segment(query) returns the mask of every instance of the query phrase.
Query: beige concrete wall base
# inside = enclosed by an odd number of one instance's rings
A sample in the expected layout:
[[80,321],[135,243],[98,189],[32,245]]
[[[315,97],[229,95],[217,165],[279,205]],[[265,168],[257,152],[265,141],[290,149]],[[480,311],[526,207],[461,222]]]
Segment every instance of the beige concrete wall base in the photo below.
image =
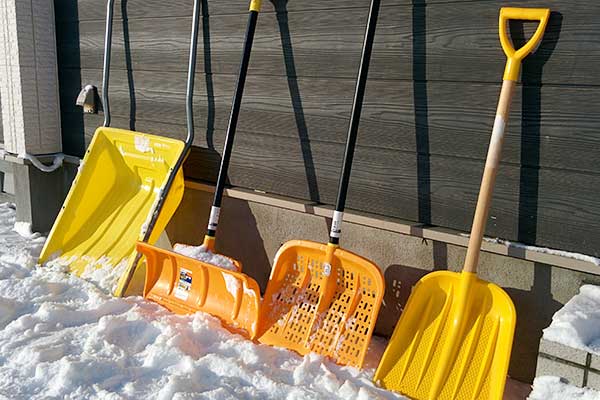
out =
[[[406,222],[350,212],[345,214],[347,222],[343,226],[342,246],[377,263],[385,274],[386,292],[376,328],[377,335],[390,336],[393,330],[414,284],[428,272],[438,269],[461,270],[466,252],[466,238],[459,233],[440,229],[426,228]],[[236,188],[226,190],[217,239],[217,251],[242,261],[244,271],[258,281],[263,291],[267,283],[275,253],[284,242],[293,239],[303,239],[326,242],[328,238],[331,210],[305,202]],[[519,257],[507,256],[499,245],[486,243],[481,255],[479,272],[482,278],[498,284],[506,290],[517,306],[518,320],[510,372],[511,377],[529,383],[534,379],[539,343],[543,329],[549,325],[553,314],[577,292],[582,283],[600,283],[600,277],[584,272],[588,266],[579,270],[528,259],[532,255],[524,254]],[[175,243],[200,244],[204,235],[212,199],[212,186],[188,182],[183,201],[168,227],[169,238]],[[562,260],[562,264],[568,264],[569,260]]]

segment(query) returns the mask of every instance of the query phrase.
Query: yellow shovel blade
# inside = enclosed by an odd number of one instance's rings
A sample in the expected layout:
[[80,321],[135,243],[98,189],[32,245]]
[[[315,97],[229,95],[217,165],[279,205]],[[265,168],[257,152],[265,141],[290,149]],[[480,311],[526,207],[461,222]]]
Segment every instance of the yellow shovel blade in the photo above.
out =
[[384,387],[401,393],[415,399],[502,399],[510,357],[516,320],[516,313],[512,301],[505,291],[493,284],[480,279],[475,274],[441,271],[428,274],[415,286],[373,379]]
[[[336,247],[328,265],[327,260],[328,245],[307,241],[289,241],[278,251],[262,304],[258,339],[261,343],[289,348],[303,355],[312,351],[329,357],[339,364],[361,367],[372,335],[384,292],[384,279],[377,265],[353,253]],[[331,297],[324,292],[331,291]]]
[[[153,211],[160,193],[184,147],[184,143],[178,140],[119,129],[100,127],[96,132],[83,160],[82,164],[40,256],[40,264],[57,257],[69,263],[69,270],[79,276],[91,264],[99,268],[110,267],[124,270],[116,292],[122,292],[124,275],[134,267],[136,241],[144,237],[143,229]],[[179,170],[177,174],[157,222],[150,238],[151,243],[157,240],[181,201],[184,188],[183,172]]]
[[[200,311],[219,317],[228,329],[254,339],[256,335],[259,317],[260,291],[258,284],[251,278],[239,272],[227,270],[177,253],[161,249],[141,242],[136,245],[138,250],[146,256],[146,276],[144,290],[144,297],[162,305],[171,311],[180,314],[190,314]],[[242,267],[237,261],[231,260],[239,271]]]

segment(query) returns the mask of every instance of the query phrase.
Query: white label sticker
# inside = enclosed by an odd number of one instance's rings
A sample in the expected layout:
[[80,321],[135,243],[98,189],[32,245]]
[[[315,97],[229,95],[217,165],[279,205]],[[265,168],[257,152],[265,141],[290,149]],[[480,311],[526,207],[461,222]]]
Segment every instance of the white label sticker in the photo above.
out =
[[134,139],[134,143],[135,147],[139,152],[144,153],[151,152],[152,149],[150,143],[150,139],[146,137],[142,136],[135,136]]
[[341,228],[343,217],[343,212],[335,211],[333,216],[330,235],[332,237],[339,238],[341,233]]
[[211,230],[216,230],[218,225],[220,214],[220,207],[214,207],[214,205],[211,209],[210,217],[209,218],[208,229]]
[[501,155],[501,145],[504,138],[505,128],[505,122],[504,118],[500,115],[496,115],[493,128],[492,135],[490,142],[490,146],[488,152],[486,164],[492,166],[497,164]]
[[323,275],[326,277],[330,276],[331,272],[331,265],[328,263],[324,263],[323,266]]
[[177,285],[174,292],[174,296],[179,299],[186,301],[188,298],[192,283],[192,271],[182,268],[181,269],[179,275],[179,279]]

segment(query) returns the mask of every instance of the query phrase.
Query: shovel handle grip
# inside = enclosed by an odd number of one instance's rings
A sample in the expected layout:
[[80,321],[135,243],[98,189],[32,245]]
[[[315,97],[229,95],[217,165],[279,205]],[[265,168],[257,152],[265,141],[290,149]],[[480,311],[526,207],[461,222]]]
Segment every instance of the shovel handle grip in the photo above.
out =
[[251,0],[249,10],[250,11],[260,12],[260,11],[262,0]]
[[[493,190],[500,161],[505,132],[505,128],[508,121],[510,106],[519,73],[521,61],[541,42],[550,14],[550,9],[502,8],[500,12],[500,38],[503,50],[508,58],[504,75],[502,87],[492,134],[479,195],[469,241],[463,272],[476,274],[481,246],[492,200]],[[519,50],[515,50],[507,34],[506,28],[510,19],[533,20],[540,21],[537,30],[531,39]]]
[[[550,9],[542,8],[518,8],[504,7],[500,9],[499,26],[499,34],[502,48],[507,57],[507,62],[503,78],[504,80],[517,81],[519,76],[521,61],[535,49],[541,41],[545,31],[550,15]],[[539,24],[534,34],[528,42],[518,50],[515,50],[507,30],[509,20],[522,20],[539,21]]]

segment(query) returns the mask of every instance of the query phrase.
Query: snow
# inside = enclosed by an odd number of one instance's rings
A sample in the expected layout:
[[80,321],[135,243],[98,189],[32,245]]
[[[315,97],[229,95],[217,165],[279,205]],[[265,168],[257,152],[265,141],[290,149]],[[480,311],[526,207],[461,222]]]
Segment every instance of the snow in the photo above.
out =
[[119,280],[127,268],[128,262],[126,258],[123,259],[115,265],[105,257],[103,257],[98,260],[89,260],[84,271],[81,275],[82,278],[88,281],[95,283],[100,287],[107,289],[109,293],[114,293],[117,288]]
[[198,260],[232,271],[237,271],[237,269],[233,263],[228,257],[208,251],[204,245],[198,246],[192,246],[181,244],[174,244],[174,252]]
[[[85,262],[85,268],[81,275],[83,279],[94,283],[98,286],[104,288],[110,293],[114,293],[117,287],[120,278],[126,269],[128,264],[126,257],[117,263],[113,263],[108,257],[101,257],[99,260],[92,257],[84,256],[80,258]],[[77,256],[67,257],[62,257],[58,254],[53,254],[45,265],[62,270],[67,271],[69,265],[77,260]]]
[[592,285],[585,285],[580,288],[580,292],[575,296],[553,316],[552,322],[549,327],[544,330],[543,337],[548,340],[560,343],[564,345],[600,355],[600,287]]
[[559,377],[547,376],[537,377],[534,381],[533,390],[527,399],[532,400],[564,400],[568,399],[589,400],[596,400],[600,399],[600,392],[591,389],[575,387],[564,382]]
[[365,370],[338,366],[312,353],[302,357],[288,350],[256,344],[224,329],[216,318],[201,313],[185,316],[174,315],[158,305],[139,297],[113,298],[98,271],[95,281],[88,281],[67,273],[64,266],[53,264],[42,267],[35,265],[45,239],[36,233],[21,235],[15,230],[15,212],[12,206],[0,203],[0,398],[21,399],[63,398],[106,399],[186,399],[191,398],[214,399],[323,399],[389,399],[402,397],[374,386],[371,379],[385,344],[380,338],[373,340]]
[[[543,335],[544,339],[600,355],[600,287],[592,285],[583,285],[578,293],[558,311],[554,315],[550,326],[544,330]],[[565,399],[600,400],[600,393],[591,389],[577,387],[564,382],[559,377],[543,376],[535,379],[532,392],[528,399],[535,400],[561,400]]]
[[31,224],[26,222],[21,222],[17,221],[14,225],[13,230],[23,237],[30,237],[33,235],[31,227]]
[[227,291],[229,292],[234,299],[238,297],[238,293],[241,287],[240,282],[237,278],[227,273],[222,273],[222,276],[225,282]]
[[[516,248],[534,252],[563,257],[573,259],[590,263],[600,267],[600,258],[595,257],[579,253],[571,252],[543,247],[533,246],[498,238],[492,238],[484,237],[484,241],[491,243],[503,244],[508,248]],[[460,234],[469,238],[470,234]]]

